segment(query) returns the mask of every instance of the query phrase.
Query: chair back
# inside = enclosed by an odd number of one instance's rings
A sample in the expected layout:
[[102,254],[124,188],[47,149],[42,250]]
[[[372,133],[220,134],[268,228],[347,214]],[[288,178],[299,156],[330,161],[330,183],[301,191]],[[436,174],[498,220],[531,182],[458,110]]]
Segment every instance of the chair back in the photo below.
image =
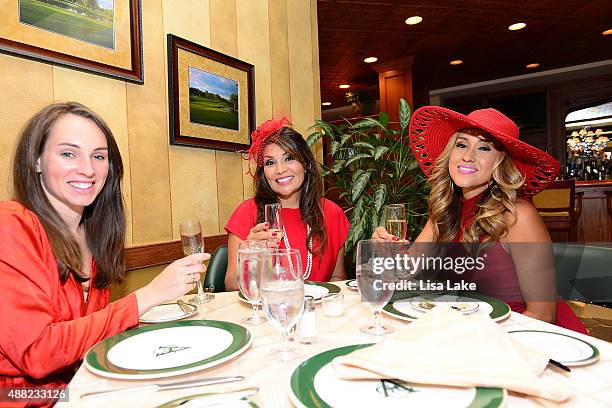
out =
[[228,262],[228,250],[227,245],[222,245],[217,248],[213,254],[208,265],[204,284],[206,288],[213,288],[213,292],[221,292],[225,291],[225,287],[224,283]]
[[566,216],[573,220],[575,207],[575,179],[569,180],[558,180],[553,182],[544,190],[533,196],[532,200],[540,215],[544,217],[549,216]]

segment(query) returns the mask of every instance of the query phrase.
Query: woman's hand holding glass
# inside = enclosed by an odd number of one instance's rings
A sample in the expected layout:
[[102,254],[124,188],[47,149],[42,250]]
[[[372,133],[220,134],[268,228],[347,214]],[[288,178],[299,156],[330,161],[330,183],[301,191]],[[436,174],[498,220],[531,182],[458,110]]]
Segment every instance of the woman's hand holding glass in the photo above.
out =
[[264,211],[265,221],[268,225],[268,229],[272,234],[273,239],[277,241],[275,245],[278,245],[278,241],[283,238],[285,232],[284,227],[282,211],[282,207],[280,203],[271,203],[264,206]]
[[250,325],[259,325],[265,321],[258,315],[258,306],[261,301],[260,287],[261,281],[261,277],[265,269],[271,267],[270,262],[270,256],[266,241],[251,241],[247,240],[239,244],[237,259],[237,271],[239,288],[244,297],[250,302],[253,308],[253,316],[242,319],[241,322]]
[[279,243],[282,236],[275,231],[270,230],[268,222],[264,222],[257,224],[250,230],[248,235],[246,238],[247,241],[266,241],[272,246],[277,246]]
[[[203,234],[200,221],[188,220],[180,223],[180,232],[183,251],[187,256],[198,253],[204,253],[204,247]],[[204,304],[209,302],[214,299],[214,296],[204,292],[200,277],[196,280],[198,289],[197,294],[189,300],[189,303],[196,305]]]
[[175,261],[169,265],[146,286],[137,290],[136,294],[139,312],[139,316],[151,308],[160,304],[173,301],[194,289],[201,275],[206,272],[206,266],[204,262],[210,259],[210,255],[206,253],[197,253]]

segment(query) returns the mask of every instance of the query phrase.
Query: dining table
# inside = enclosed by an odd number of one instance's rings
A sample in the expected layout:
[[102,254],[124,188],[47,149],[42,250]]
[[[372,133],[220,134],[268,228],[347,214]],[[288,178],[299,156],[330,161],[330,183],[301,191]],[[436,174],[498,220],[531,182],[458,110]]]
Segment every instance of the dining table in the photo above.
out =
[[[57,407],[156,407],[170,401],[189,395],[204,393],[223,393],[254,386],[260,389],[250,400],[258,406],[268,408],[296,406],[290,396],[290,377],[296,367],[306,359],[322,352],[344,346],[379,341],[376,337],[362,333],[359,328],[373,321],[372,311],[360,301],[359,293],[341,281],[332,283],[340,287],[344,298],[344,313],[337,317],[329,317],[324,314],[320,304],[316,304],[316,339],[310,344],[303,344],[295,340],[292,344],[302,356],[289,362],[273,361],[267,355],[272,348],[280,346],[280,333],[268,320],[257,326],[245,326],[252,335],[252,344],[245,352],[226,362],[203,370],[166,378],[141,380],[109,378],[95,374],[82,364],[68,386],[68,401],[58,402]],[[562,373],[558,370],[547,369],[542,376],[564,376],[573,389],[573,396],[562,404],[509,392],[505,401],[507,407],[534,407],[549,406],[572,407],[612,407],[612,345],[605,341],[581,334],[513,312],[508,317],[498,323],[504,331],[537,330],[566,334],[586,341],[596,347],[600,353],[598,362],[583,366],[571,367],[571,373]],[[81,398],[86,393],[158,383],[233,375],[244,376],[244,381],[181,389],[148,392],[111,398]],[[224,321],[240,324],[240,320],[252,314],[251,305],[239,299],[238,292],[215,293],[215,299],[204,305],[200,305],[196,314],[187,318]],[[382,323],[397,330],[412,323],[382,313]]]

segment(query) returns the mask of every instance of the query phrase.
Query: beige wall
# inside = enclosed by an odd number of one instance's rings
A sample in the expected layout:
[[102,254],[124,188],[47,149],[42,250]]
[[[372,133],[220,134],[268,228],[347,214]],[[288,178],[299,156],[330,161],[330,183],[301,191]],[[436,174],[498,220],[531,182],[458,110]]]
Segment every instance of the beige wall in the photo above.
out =
[[273,115],[289,115],[298,130],[306,135],[307,129],[320,115],[320,100],[316,0],[142,0],[142,17],[145,84],[138,85],[0,54],[0,200],[11,198],[10,183],[11,159],[18,132],[28,118],[44,106],[54,101],[76,100],[92,108],[108,121],[118,141],[126,170],[123,186],[128,218],[128,246],[179,239],[178,224],[183,219],[195,217],[202,221],[206,236],[224,233],[223,226],[234,208],[252,193],[250,176],[244,174],[247,164],[235,153],[211,150],[168,146],[168,119],[166,34],[170,33],[241,59],[255,65],[256,122],[260,123]]

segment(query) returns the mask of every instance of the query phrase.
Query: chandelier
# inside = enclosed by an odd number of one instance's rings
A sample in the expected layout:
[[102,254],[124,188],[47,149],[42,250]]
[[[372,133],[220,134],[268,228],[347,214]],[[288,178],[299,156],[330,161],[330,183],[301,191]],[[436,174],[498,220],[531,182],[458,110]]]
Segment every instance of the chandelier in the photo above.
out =
[[567,140],[567,146],[569,150],[578,155],[584,155],[588,156],[592,155],[596,155],[606,148],[609,138],[603,134],[603,130],[599,128],[594,131],[587,126],[579,131],[574,130],[571,135]]

